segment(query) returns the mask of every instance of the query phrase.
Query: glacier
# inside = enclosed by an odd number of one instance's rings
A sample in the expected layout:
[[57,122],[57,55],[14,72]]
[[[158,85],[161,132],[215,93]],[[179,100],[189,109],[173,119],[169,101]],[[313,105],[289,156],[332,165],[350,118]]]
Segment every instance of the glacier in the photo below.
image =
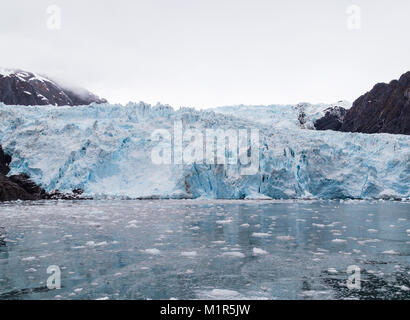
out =
[[[145,199],[159,198],[188,199],[204,198],[215,199],[410,199],[410,136],[385,134],[362,134],[312,130],[313,121],[321,116],[329,105],[248,106],[223,107],[210,110],[198,110],[187,108],[174,109],[167,105],[158,104],[154,106],[141,102],[124,105],[114,104],[92,104],[88,106],[68,107],[40,106],[12,106],[0,104],[0,143],[5,151],[13,156],[10,174],[27,173],[33,180],[47,191],[70,192],[74,189],[82,189],[85,196],[96,198]],[[238,165],[216,165],[197,162],[190,164],[154,164],[151,158],[151,152],[158,142],[151,138],[156,129],[168,129],[171,133],[175,121],[181,121],[185,129],[259,129],[259,170],[253,175],[240,175]],[[299,121],[302,113],[305,120]]]
[[301,103],[294,105],[253,105],[249,106],[245,105],[229,106],[220,107],[211,109],[216,113],[235,116],[244,119],[250,120],[267,126],[286,129],[296,129],[300,128],[305,129],[314,129],[314,122],[324,116],[327,109],[337,107],[335,106],[342,107],[345,109],[349,109],[352,107],[352,103],[343,100],[330,104],[319,103],[321,104]]

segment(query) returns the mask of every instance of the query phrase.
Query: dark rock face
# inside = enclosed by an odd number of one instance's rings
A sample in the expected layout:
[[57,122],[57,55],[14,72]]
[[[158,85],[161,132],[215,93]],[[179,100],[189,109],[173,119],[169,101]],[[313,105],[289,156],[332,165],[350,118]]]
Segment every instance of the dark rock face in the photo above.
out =
[[106,103],[107,101],[99,97],[84,89],[72,89],[66,88],[54,81],[32,73],[20,70],[0,70],[0,102],[9,105],[47,105],[66,106],[87,105],[91,103]]
[[0,247],[2,247],[6,246],[5,237],[6,239],[6,233],[5,228],[0,226]]
[[31,181],[29,176],[25,174],[21,174],[17,175],[14,175],[9,177],[10,181],[15,183],[36,199],[44,199],[47,195],[47,194],[44,189],[43,189],[38,186],[32,181]]
[[347,110],[342,107],[337,106],[335,107],[329,108],[324,111],[326,111],[325,116],[316,121],[315,121],[314,125],[317,131],[318,130],[331,130],[338,131],[342,126],[344,120],[347,113]]
[[11,157],[3,152],[1,145],[0,148],[0,201],[4,201],[17,200],[19,199],[24,200],[32,200],[36,197],[32,195],[17,183],[9,179],[6,175],[9,171],[9,164],[11,161]]
[[3,150],[1,146],[0,147],[0,174],[7,175],[9,171],[9,165],[11,161],[11,157],[3,152]]
[[373,89],[360,97],[355,101],[352,107],[347,113],[340,130],[346,132],[379,133],[406,134],[410,136],[410,71],[401,76],[399,80],[392,80],[389,84],[383,83],[376,84]]
[[4,153],[0,145],[0,201],[19,200],[17,199],[26,200],[31,200],[34,198],[30,194],[17,184],[9,179],[6,175],[9,171],[9,164],[11,161],[11,157],[5,154]]
[[34,196],[30,194],[20,186],[17,184],[13,182],[8,178],[2,174],[0,174],[0,201],[4,201],[25,200],[36,200],[35,196]]
[[65,194],[58,191],[58,190],[48,194],[45,190],[38,186],[31,180],[29,176],[25,174],[21,174],[8,177],[0,173],[0,201],[31,200],[40,200],[44,199],[53,200],[81,200],[90,199],[82,196],[83,191],[78,189],[72,191],[72,193]]

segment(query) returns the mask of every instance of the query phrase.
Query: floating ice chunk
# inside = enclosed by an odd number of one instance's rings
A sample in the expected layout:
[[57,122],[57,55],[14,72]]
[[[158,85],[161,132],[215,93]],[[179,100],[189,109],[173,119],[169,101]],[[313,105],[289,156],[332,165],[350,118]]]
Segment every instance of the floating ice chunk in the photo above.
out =
[[251,234],[253,235],[251,236],[256,237],[268,237],[272,235],[268,233],[257,233],[255,232]]
[[341,239],[335,238],[337,239],[333,239],[332,242],[337,243],[344,243],[347,241],[343,239]]
[[320,228],[324,228],[326,226],[324,224],[320,224],[312,223],[312,227],[313,226]]
[[158,255],[162,252],[161,251],[155,248],[151,248],[153,249],[146,249],[142,251],[148,254],[154,255]]
[[213,289],[210,293],[209,291],[209,295],[218,299],[227,299],[240,296],[239,292],[231,290],[223,289]]
[[36,260],[36,257],[31,256],[29,257],[23,258],[20,260],[25,261],[32,261]]
[[358,241],[358,244],[363,245],[365,245],[369,243],[376,243],[382,241],[378,239],[367,239],[369,240]]
[[379,231],[375,229],[368,229],[367,231],[370,233],[376,233]]
[[242,227],[246,228],[250,227],[250,224],[246,223],[242,224],[239,226]]
[[399,253],[393,250],[385,250],[387,251],[383,251],[382,254],[396,255],[400,254]]
[[235,251],[231,251],[229,252],[225,252],[221,255],[226,256],[228,256],[238,258],[243,258],[246,256],[243,253]]
[[281,241],[290,241],[295,240],[295,238],[289,235],[285,236],[278,236],[275,238]]
[[215,222],[218,224],[226,224],[231,223],[234,221],[231,219],[228,219],[224,220],[219,220]]
[[339,272],[334,268],[330,268],[326,271],[329,273],[334,273],[334,274]]
[[72,249],[83,249],[87,247],[84,246],[76,246],[72,247]]
[[86,241],[86,246],[93,247],[95,246],[95,242],[93,241],[88,241],[87,243]]
[[190,251],[186,252],[181,252],[181,255],[187,257],[193,257],[197,256],[197,252],[195,251]]
[[262,249],[258,248],[253,248],[253,254],[256,255],[263,255],[268,254],[268,252]]
[[315,296],[317,293],[317,291],[313,290],[307,290],[309,291],[304,291],[303,290],[302,295],[306,296],[311,297]]

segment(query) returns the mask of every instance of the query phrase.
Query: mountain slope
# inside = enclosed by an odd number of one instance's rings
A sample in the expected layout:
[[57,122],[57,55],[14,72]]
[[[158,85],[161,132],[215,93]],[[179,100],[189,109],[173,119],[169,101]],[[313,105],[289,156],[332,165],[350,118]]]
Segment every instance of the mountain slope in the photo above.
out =
[[352,107],[347,113],[340,130],[346,132],[379,133],[406,134],[410,136],[410,71],[401,76],[399,80],[392,80],[389,84],[383,83],[376,84],[373,89],[360,97],[354,102]]
[[50,105],[61,106],[65,105],[69,106],[86,105],[93,103],[106,103],[107,101],[99,97],[84,89],[69,89],[54,81],[33,73],[19,70],[0,69],[0,101],[7,105]]

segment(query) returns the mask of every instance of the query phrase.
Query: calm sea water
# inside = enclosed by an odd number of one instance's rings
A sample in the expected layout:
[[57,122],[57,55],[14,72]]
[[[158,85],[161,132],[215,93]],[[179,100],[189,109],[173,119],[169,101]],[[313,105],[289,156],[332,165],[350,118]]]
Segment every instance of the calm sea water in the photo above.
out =
[[[46,201],[9,203],[0,204],[0,299],[266,299],[410,299],[410,203],[401,202],[317,201],[309,202],[247,201]],[[61,290],[50,290],[47,286],[47,268],[53,264],[61,270]],[[354,264],[360,268],[361,289],[350,289],[345,285],[349,275],[345,269]]]

